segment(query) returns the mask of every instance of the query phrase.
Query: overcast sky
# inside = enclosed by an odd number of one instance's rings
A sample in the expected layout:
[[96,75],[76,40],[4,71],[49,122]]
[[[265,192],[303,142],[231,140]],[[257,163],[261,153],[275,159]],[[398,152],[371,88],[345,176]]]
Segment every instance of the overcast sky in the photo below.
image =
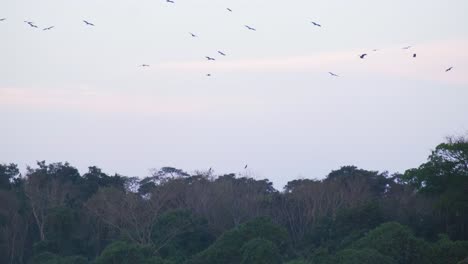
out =
[[[468,124],[468,0],[400,0],[384,1],[362,0],[294,1],[260,0],[175,0],[174,4],[159,0],[86,0],[74,1],[52,0],[1,0],[0,8],[0,40],[0,163],[18,163],[22,169],[38,160],[52,162],[67,161],[84,172],[93,164],[108,172],[131,176],[147,176],[150,168],[172,166],[189,171],[213,169],[218,174],[233,172],[272,180],[279,189],[288,181],[300,178],[322,178],[330,171],[344,165],[354,165],[367,169],[395,172],[418,166],[425,161],[431,150],[447,136],[467,134]],[[25,20],[34,22],[38,29],[30,27]],[[358,59],[361,53],[369,53],[364,60]],[[95,27],[84,25],[83,20],[94,23]],[[215,57],[217,61],[206,61],[205,56]],[[312,25],[311,20],[322,24],[321,28]],[[254,27],[258,31],[249,31],[244,25]],[[41,29],[50,26],[56,26],[48,32]],[[218,54],[218,50],[228,54],[224,58]],[[330,71],[341,76],[332,78]],[[198,35],[193,39],[188,32]]]

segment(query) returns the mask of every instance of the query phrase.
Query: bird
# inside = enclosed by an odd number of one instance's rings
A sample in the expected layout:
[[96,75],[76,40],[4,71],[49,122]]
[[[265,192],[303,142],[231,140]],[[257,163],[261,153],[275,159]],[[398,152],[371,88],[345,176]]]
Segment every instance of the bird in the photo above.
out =
[[166,0],[167,3],[171,3],[173,4],[176,3],[172,0]]
[[205,56],[206,59],[210,61],[211,59],[211,61],[215,61],[215,58],[209,57],[210,56]]
[[402,48],[403,49],[405,49],[406,50],[411,48],[411,46],[407,46]]
[[28,21],[23,21],[26,23],[31,27],[36,28],[37,28],[39,27],[35,25],[34,22]]
[[247,169],[248,165],[247,163],[244,168],[245,169]]
[[413,58],[416,58],[417,56],[417,54],[415,52],[413,55]]
[[0,22],[2,22],[6,20],[6,18],[0,18]]
[[45,31],[50,30],[54,28],[54,26],[52,26],[42,29]]
[[364,59],[368,54],[365,53],[359,56],[361,59]]
[[317,23],[313,21],[311,22],[314,26],[321,27],[321,26],[322,25]]
[[447,72],[448,72],[452,70],[454,68],[452,67],[449,68],[444,71]]
[[146,64],[141,64],[140,67],[150,67],[150,65]]
[[256,31],[256,29],[247,25],[245,25],[246,28],[252,31]]
[[96,26],[94,24],[89,22],[85,20],[83,20],[84,23],[89,26]]
[[228,10],[226,11],[233,12],[232,9],[228,8],[225,8]]
[[226,54],[221,51],[218,51],[219,54],[223,56],[226,56]]
[[212,171],[212,167],[210,167],[208,171],[208,173],[211,173]]
[[188,33],[193,37],[197,37],[197,35],[191,32]]
[[[206,74],[207,77],[211,77],[211,74],[207,73],[209,74]],[[211,171],[211,168],[210,169]]]
[[329,72],[330,75],[334,77],[340,77],[340,76],[332,72]]

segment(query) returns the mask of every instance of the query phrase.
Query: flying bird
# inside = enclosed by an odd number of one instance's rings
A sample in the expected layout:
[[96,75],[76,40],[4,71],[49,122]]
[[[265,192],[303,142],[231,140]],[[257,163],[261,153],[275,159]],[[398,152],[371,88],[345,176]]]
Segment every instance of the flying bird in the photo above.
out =
[[42,29],[45,31],[50,30],[54,28],[54,26],[52,26]]
[[330,75],[336,77],[340,77],[340,76],[332,72],[329,72]]
[[140,67],[150,67],[150,65],[146,64],[141,64]]
[[247,163],[244,168],[245,169],[247,169],[248,165]]
[[311,22],[314,26],[321,27],[321,25],[313,21]]
[[[211,77],[211,74],[206,74],[207,77]],[[211,167],[210,170],[211,172]]]
[[84,23],[89,26],[96,26],[94,24],[89,22],[85,20],[83,20]]
[[359,57],[362,59],[364,59],[368,54],[365,53],[365,54],[360,55]]
[[197,37],[197,35],[191,32],[188,33],[193,37]]
[[172,0],[166,0],[167,3],[171,3],[173,4],[176,3]]
[[223,56],[226,56],[226,54],[221,51],[218,51],[219,54]]
[[444,71],[447,72],[448,72],[452,70],[454,68],[452,67],[449,68]]
[[210,61],[215,61],[215,58],[209,57],[210,56],[205,56],[206,59]]
[[415,52],[413,55],[413,58],[416,58],[417,56],[417,54]]
[[411,48],[413,46],[408,46],[401,48],[407,50]]
[[36,28],[37,28],[39,27],[35,25],[34,22],[28,21],[23,21],[26,23],[31,27]]
[[228,8],[225,8],[230,12],[232,12],[232,9]]
[[7,19],[5,18],[1,18],[0,21],[1,22],[5,21]]
[[256,29],[247,25],[245,25],[246,28],[252,31],[256,31]]

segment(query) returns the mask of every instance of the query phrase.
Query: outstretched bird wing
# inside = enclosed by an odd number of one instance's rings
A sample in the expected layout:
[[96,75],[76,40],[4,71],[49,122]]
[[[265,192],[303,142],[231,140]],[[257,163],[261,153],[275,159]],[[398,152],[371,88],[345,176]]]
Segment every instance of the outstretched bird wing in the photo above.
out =
[[84,23],[90,26],[96,26],[94,24],[89,22],[85,20],[83,20]]

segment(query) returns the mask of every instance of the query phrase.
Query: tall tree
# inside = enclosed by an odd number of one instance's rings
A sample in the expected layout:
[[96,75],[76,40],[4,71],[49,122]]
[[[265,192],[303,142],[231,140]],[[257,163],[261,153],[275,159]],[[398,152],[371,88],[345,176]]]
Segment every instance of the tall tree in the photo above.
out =
[[448,138],[446,142],[438,145],[428,158],[427,162],[423,164],[418,168],[407,170],[401,178],[402,182],[412,185],[420,192],[427,195],[438,199],[436,206],[441,212],[444,218],[445,226],[445,232],[449,233],[453,238],[462,239],[468,238],[468,230],[467,226],[468,220],[468,138],[461,137],[459,138]]

